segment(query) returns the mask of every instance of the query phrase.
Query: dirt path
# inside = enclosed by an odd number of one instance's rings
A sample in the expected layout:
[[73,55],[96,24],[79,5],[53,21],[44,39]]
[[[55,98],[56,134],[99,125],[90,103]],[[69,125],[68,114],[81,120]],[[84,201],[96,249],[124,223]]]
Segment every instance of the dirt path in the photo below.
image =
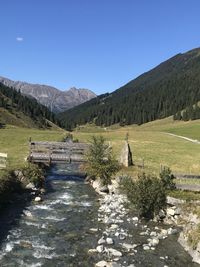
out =
[[193,143],[200,144],[200,141],[186,137],[174,134],[170,133],[166,133],[169,135],[176,137],[181,138],[185,140],[189,141]]

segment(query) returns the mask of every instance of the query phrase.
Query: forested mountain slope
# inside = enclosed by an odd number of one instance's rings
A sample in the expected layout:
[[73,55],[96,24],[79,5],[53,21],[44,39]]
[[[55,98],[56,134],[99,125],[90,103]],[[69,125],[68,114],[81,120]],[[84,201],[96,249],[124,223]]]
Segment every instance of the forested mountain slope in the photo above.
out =
[[98,125],[103,125],[107,126],[112,124],[119,123],[122,125],[136,124],[140,124],[173,115],[187,107],[196,103],[200,100],[200,48],[197,48],[185,53],[177,55],[162,63],[153,69],[143,74],[112,93],[99,96],[85,103],[60,114],[59,116],[66,128],[70,129],[75,127],[78,124],[82,124],[93,121]]
[[20,126],[31,127],[38,127],[43,128],[50,127],[51,123],[49,122],[57,123],[54,114],[49,111],[46,107],[38,103],[35,99],[31,99],[28,97],[24,96],[19,92],[0,83],[0,125],[9,124]]

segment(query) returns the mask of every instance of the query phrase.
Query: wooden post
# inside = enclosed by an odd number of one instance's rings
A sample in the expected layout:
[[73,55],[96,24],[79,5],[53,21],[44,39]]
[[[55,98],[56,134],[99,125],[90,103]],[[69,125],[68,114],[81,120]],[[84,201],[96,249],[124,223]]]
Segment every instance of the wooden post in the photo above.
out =
[[160,174],[163,170],[163,167],[161,163],[160,166]]
[[144,159],[142,159],[142,169],[144,169]]
[[49,165],[51,165],[52,159],[52,151],[50,147],[49,152]]

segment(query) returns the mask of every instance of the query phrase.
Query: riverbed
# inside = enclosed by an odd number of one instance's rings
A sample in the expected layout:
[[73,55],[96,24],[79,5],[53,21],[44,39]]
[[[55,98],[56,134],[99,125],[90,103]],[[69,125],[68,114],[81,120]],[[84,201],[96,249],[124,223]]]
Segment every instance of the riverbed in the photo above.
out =
[[[30,266],[35,267],[40,266],[49,267],[53,266],[72,267],[92,267],[99,261],[104,259],[105,255],[101,253],[87,253],[91,249],[95,249],[98,245],[98,241],[105,233],[107,225],[99,219],[100,209],[99,197],[95,192],[91,186],[85,183],[83,177],[70,175],[71,167],[56,166],[51,169],[46,178],[46,192],[41,203],[31,202],[25,207],[21,215],[15,218],[5,236],[1,241],[0,262],[0,267]],[[200,265],[193,263],[191,258],[178,243],[176,235],[172,235],[161,241],[158,247],[154,250],[144,251],[142,244],[146,242],[147,237],[140,234],[148,229],[153,231],[157,225],[145,222],[135,223],[130,219],[135,215],[128,212],[124,216],[119,224],[120,229],[129,234],[123,242],[134,244],[139,244],[134,253],[123,250],[120,244],[122,241],[118,237],[111,233],[111,237],[115,243],[107,246],[116,249],[121,249],[122,255],[117,261],[120,266],[127,266],[131,265],[143,267],[149,266],[158,267],[167,266],[190,267],[196,267]]]

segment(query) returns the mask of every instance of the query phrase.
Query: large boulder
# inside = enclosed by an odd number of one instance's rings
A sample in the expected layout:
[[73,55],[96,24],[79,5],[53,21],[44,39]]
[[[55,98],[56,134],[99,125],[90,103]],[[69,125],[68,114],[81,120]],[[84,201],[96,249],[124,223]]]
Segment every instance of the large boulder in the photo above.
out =
[[125,143],[122,149],[120,157],[120,164],[121,164],[126,167],[128,167],[132,165],[133,165],[132,153],[130,147],[129,143],[126,140]]

